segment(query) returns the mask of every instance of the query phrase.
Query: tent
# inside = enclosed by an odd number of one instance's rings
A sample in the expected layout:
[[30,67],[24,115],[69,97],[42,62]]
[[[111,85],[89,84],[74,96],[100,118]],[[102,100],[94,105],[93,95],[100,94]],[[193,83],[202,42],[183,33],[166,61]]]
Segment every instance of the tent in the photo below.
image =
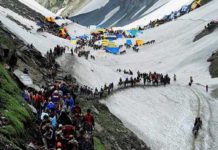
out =
[[191,5],[191,10],[193,10],[201,6],[202,0],[195,0]]
[[136,44],[134,45],[138,46],[142,46],[144,44],[144,40],[142,40],[138,39],[137,41],[136,39]]
[[55,19],[52,17],[47,17],[45,18],[47,22],[54,23],[55,23]]
[[40,21],[35,24],[38,26],[43,27],[45,24],[42,22]]
[[123,35],[121,34],[116,34],[116,38],[119,39],[119,38],[123,38]]
[[71,40],[70,43],[74,45],[77,44],[77,40]]
[[86,35],[83,35],[78,37],[81,39],[86,39],[90,38]]
[[56,16],[55,19],[58,20],[63,18],[60,16]]
[[109,42],[109,40],[105,39],[103,40],[102,41],[102,46],[108,46]]
[[109,35],[111,36],[105,36],[104,39],[108,39],[109,41],[116,40],[118,38],[115,36]]
[[136,35],[137,37],[138,30],[134,29],[135,30],[131,30],[127,31],[131,34],[130,35],[135,37]]
[[119,53],[119,49],[121,48],[118,47],[105,47],[105,50],[110,53],[114,54],[118,54]]
[[126,40],[126,44],[128,45],[132,45],[132,41],[129,39],[130,40]]
[[67,34],[65,30],[66,29],[61,28],[60,30],[59,28],[59,36],[63,38],[65,38]]
[[109,41],[108,46],[109,47],[116,47],[116,46],[115,42]]
[[71,36],[71,40],[76,40],[76,36]]

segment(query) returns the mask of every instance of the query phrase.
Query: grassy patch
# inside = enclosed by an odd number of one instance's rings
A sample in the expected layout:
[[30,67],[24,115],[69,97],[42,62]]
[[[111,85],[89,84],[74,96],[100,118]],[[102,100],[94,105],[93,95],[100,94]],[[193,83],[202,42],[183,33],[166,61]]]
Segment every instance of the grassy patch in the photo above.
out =
[[29,120],[31,120],[30,113],[29,115],[29,110],[27,106],[23,100],[21,96],[21,92],[16,84],[10,76],[8,72],[4,69],[2,65],[0,63],[0,75],[2,79],[0,81],[0,104],[2,104],[0,110],[1,114],[9,120],[9,124],[0,128],[0,133],[1,133],[6,136],[10,137],[11,136],[15,136],[22,135],[24,132],[24,123]]
[[94,141],[95,149],[98,150],[106,150],[104,145],[101,143],[100,139],[99,139],[96,137],[94,137]]

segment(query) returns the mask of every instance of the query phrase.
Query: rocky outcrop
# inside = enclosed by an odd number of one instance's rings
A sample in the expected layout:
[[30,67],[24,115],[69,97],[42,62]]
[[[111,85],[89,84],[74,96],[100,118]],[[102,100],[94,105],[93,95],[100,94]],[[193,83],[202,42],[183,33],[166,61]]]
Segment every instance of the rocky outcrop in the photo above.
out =
[[[45,59],[39,51],[38,51],[33,47],[31,48],[18,38],[6,28],[2,25],[0,25],[0,40],[1,38],[0,47],[0,60],[4,63],[8,63],[8,64],[12,63],[14,67],[14,69],[18,68],[20,70],[24,70],[26,67],[29,71],[30,75],[35,83],[39,83],[42,85],[46,84],[48,71],[45,67],[47,63],[47,59]],[[13,56],[14,58],[11,57]]]
[[213,78],[218,77],[218,50],[216,50],[212,55],[210,58],[209,57],[207,61],[212,63],[211,64],[209,68],[210,73]]
[[60,10],[63,9],[63,11],[61,13],[62,16],[68,16],[70,14],[74,14],[78,10],[84,6],[88,1],[89,0],[36,0],[38,3],[45,7],[49,9],[53,12],[56,13]]
[[208,23],[206,27],[205,25],[205,27],[201,32],[197,34],[193,40],[193,42],[194,42],[212,33],[218,28],[218,22],[213,21],[209,23]]

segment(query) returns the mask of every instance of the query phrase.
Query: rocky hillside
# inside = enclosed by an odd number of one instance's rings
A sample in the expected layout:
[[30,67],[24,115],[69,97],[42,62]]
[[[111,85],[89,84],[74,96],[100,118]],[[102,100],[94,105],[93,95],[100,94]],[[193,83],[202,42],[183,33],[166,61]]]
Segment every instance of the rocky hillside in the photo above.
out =
[[[35,138],[34,135],[36,135],[34,132],[34,125],[31,123],[34,121],[32,115],[30,108],[24,102],[21,96],[21,91],[18,86],[14,81],[12,74],[12,72],[5,69],[7,65],[5,67],[3,64],[8,62],[9,63],[16,62],[11,60],[12,57],[14,61],[15,59],[12,55],[17,52],[14,50],[19,50],[24,43],[23,43],[18,39],[11,33],[1,25],[0,28],[0,55],[1,53],[0,60],[1,58],[0,65],[0,149],[8,150],[11,149],[24,149],[26,145],[31,139]],[[21,50],[19,55],[26,56]],[[18,57],[18,62],[21,61]],[[16,68],[20,67],[17,64]],[[22,136],[24,138],[19,138]]]
[[89,0],[35,0],[39,3],[45,7],[49,9],[53,12],[56,13],[60,11],[58,10],[64,10],[62,11],[61,11],[61,15],[64,16],[66,16],[70,14],[74,14],[78,10],[84,6],[88,1]]

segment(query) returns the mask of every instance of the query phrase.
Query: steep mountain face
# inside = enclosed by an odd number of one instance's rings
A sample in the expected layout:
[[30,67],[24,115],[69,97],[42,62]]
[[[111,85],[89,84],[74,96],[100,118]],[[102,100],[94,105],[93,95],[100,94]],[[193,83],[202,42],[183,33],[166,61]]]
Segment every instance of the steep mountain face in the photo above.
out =
[[81,24],[86,26],[91,25],[100,25],[105,27],[112,26],[123,26],[132,22],[140,18],[143,13],[156,3],[159,0],[110,0],[105,6],[88,13],[78,15],[73,17],[73,19],[78,21]]
[[84,7],[84,5],[89,1],[87,0],[36,0],[38,3],[51,10],[52,12],[60,14],[63,16],[66,16],[70,14],[73,14],[83,7]]
[[[93,25],[100,25],[105,27],[112,26],[123,26],[143,17],[145,12],[157,2],[159,0],[100,0],[102,1],[96,0],[90,0],[92,1],[83,0],[35,0],[40,4],[58,14],[60,14],[64,16],[69,15],[73,15],[72,19],[77,21],[81,24],[86,26]],[[163,5],[170,0],[161,0],[162,5]]]
[[[35,0],[45,7],[51,10],[59,15],[66,16],[72,16],[72,19],[80,24],[85,26],[96,25],[104,27],[112,27],[117,26],[115,27],[125,26],[137,22],[136,25],[144,25],[154,19],[162,17],[165,15],[169,15],[172,11],[177,11],[184,5],[190,4],[194,0],[70,0]],[[143,21],[147,19],[147,22]]]
[[78,15],[73,17],[73,19],[77,20],[80,24],[87,26],[92,24],[99,25],[106,27],[111,26],[123,26],[136,20],[140,18],[142,14],[158,1],[156,0],[110,0],[105,6],[91,12],[84,14]]

